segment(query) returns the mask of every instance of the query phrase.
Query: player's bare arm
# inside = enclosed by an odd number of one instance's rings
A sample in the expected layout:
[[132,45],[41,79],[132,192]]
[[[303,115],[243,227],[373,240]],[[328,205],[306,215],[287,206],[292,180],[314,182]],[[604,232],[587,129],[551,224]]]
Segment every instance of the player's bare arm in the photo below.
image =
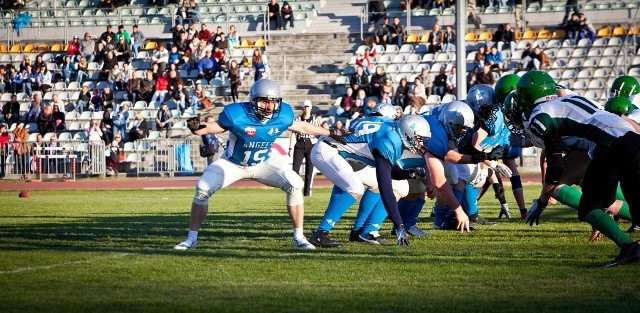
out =
[[448,183],[444,174],[444,167],[441,160],[431,154],[428,151],[425,156],[428,170],[430,174],[433,185],[437,194],[448,207],[453,209],[454,212],[458,221],[457,228],[464,232],[465,230],[469,231],[469,221],[468,217],[463,210],[460,204],[455,197],[450,185]]
[[302,121],[294,121],[292,125],[289,128],[290,131],[302,133],[310,135],[330,136],[330,131],[327,129],[317,126],[314,125],[310,123]]

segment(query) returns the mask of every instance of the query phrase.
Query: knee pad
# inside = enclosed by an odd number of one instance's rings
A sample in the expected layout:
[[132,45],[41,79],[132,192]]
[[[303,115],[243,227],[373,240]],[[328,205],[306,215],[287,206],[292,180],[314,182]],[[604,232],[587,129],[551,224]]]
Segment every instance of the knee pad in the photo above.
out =
[[512,186],[512,190],[524,189],[523,188],[521,180],[520,175],[515,175],[515,174],[511,176],[510,179]]
[[396,194],[398,197],[402,198],[407,196],[409,192],[409,183],[405,180],[392,180],[392,186],[393,190]]
[[300,176],[292,170],[290,171],[286,171],[284,175],[287,183],[283,185],[282,190],[287,193],[287,206],[300,205],[304,203],[303,192],[304,182]]
[[207,206],[209,201],[209,199],[213,193],[213,192],[214,191],[201,188],[197,185],[195,189],[195,194],[193,199],[193,203],[198,205]]

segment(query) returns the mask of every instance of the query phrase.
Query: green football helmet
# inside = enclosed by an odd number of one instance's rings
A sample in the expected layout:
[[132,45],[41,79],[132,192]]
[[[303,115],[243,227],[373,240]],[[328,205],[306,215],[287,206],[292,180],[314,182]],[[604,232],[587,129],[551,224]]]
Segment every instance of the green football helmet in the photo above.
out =
[[511,91],[506,97],[503,104],[503,109],[504,121],[507,126],[512,133],[520,133],[523,126],[521,114],[517,109],[514,102],[515,91]]
[[639,93],[640,91],[640,85],[637,79],[631,76],[623,75],[615,79],[610,90],[610,98],[617,97],[630,97]]
[[628,98],[623,96],[611,98],[605,103],[605,110],[612,113],[619,115],[625,115],[625,116],[638,109]]
[[556,83],[550,75],[542,71],[530,71],[521,76],[517,83],[515,97],[514,95],[515,105],[514,106],[523,114],[525,118],[528,118],[533,110],[538,104],[557,98]]
[[520,77],[515,74],[508,74],[499,78],[495,86],[495,93],[498,101],[501,105],[505,100],[506,96],[512,91],[516,89],[516,86]]

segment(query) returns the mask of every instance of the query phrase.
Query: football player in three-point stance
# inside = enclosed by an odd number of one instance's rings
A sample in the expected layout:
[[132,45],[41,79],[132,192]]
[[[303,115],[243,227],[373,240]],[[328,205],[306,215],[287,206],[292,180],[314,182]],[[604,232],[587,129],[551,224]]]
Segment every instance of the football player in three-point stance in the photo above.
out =
[[594,102],[578,95],[558,96],[555,81],[547,73],[539,71],[530,71],[519,78],[514,99],[514,123],[523,126],[527,136],[534,145],[546,149],[548,167],[540,196],[528,211],[526,219],[530,224],[537,223],[559,181],[563,168],[561,140],[563,136],[573,136],[589,140],[595,144],[592,160],[587,169],[582,183],[583,193],[579,203],[578,216],[580,220],[586,221],[605,236],[613,240],[620,248],[620,253],[608,266],[624,265],[640,260],[640,243],[634,241],[602,210],[615,201],[615,192],[618,181],[628,203],[633,221],[637,224],[640,220],[640,194],[636,193],[640,185],[640,134],[623,118],[603,110]]
[[273,142],[286,130],[316,135],[324,135],[339,140],[342,134],[339,130],[328,130],[306,122],[294,121],[293,109],[282,101],[279,88],[273,80],[261,79],[254,83],[250,90],[250,102],[244,102],[227,105],[221,113],[217,122],[200,123],[198,116],[188,120],[188,127],[195,135],[216,134],[229,131],[229,138],[223,156],[209,165],[204,171],[196,185],[196,189],[192,204],[188,235],[184,241],[174,247],[177,251],[194,248],[197,242],[198,231],[208,212],[209,198],[217,191],[240,179],[252,179],[269,186],[279,188],[286,192],[287,209],[293,224],[293,247],[305,249],[315,249],[313,245],[308,242],[303,233],[304,208],[303,203],[303,182],[299,175],[288,166],[289,162],[277,156],[269,154]]

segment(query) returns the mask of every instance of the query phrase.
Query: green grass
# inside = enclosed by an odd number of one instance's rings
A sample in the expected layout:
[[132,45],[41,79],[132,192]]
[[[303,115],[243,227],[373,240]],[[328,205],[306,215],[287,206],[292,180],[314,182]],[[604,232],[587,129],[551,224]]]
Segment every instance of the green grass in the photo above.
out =
[[[608,269],[601,267],[617,255],[614,244],[606,239],[594,244],[587,243],[590,225],[577,221],[576,211],[560,205],[551,206],[543,215],[541,226],[531,227],[516,219],[481,228],[471,234],[437,231],[429,238],[412,239],[410,248],[347,243],[348,230],[357,209],[353,207],[332,233],[332,238],[346,244],[341,249],[308,251],[294,250],[290,245],[290,225],[281,191],[272,189],[226,189],[212,197],[210,214],[201,231],[198,249],[178,253],[170,249],[186,236],[192,190],[146,191],[32,191],[30,199],[19,199],[16,192],[0,192],[0,312],[359,312],[640,312],[640,264]],[[317,189],[306,204],[306,234],[317,225],[328,201],[329,189]],[[498,215],[498,204],[490,192],[480,203],[483,216],[492,220]],[[432,201],[428,201],[420,221],[422,228],[430,228],[432,220],[428,218]],[[527,199],[535,198],[540,186],[526,186]],[[519,215],[510,194],[512,214]],[[381,233],[388,234],[390,225],[386,222]]]

